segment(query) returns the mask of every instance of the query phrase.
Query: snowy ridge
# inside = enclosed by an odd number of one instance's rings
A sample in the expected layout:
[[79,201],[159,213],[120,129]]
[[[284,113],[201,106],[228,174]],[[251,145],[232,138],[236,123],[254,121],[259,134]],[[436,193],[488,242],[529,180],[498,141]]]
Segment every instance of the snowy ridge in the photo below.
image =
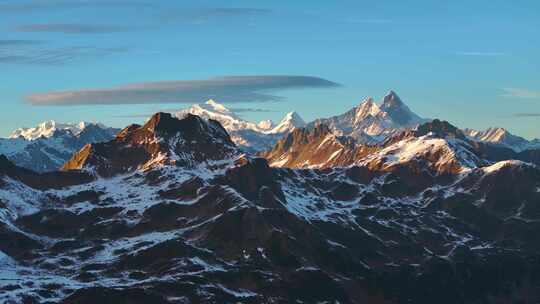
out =
[[18,129],[8,138],[0,138],[0,153],[6,156],[17,165],[40,172],[57,170],[76,152],[89,143],[107,141],[113,138],[118,130],[113,128],[109,128],[99,123],[92,123],[82,122],[75,124],[64,124],[53,121],[47,121],[33,128]]
[[306,122],[295,112],[291,112],[285,115],[281,122],[276,125],[270,120],[263,120],[257,123],[251,122],[243,119],[226,107],[213,100],[209,100],[203,104],[196,104],[187,109],[173,113],[177,117],[182,117],[188,114],[196,115],[206,119],[212,119],[217,121],[227,130],[235,144],[250,152],[262,151],[271,147],[280,137],[296,128],[304,126]]
[[416,160],[428,160],[430,166],[438,172],[445,172],[449,170],[456,172],[466,171],[480,166],[483,162],[470,150],[470,146],[464,141],[457,139],[447,139],[434,137],[428,134],[424,136],[407,138],[389,146],[359,161],[358,164],[363,165],[377,164],[383,170],[400,164],[404,164]]
[[484,172],[488,174],[499,171],[500,170],[504,168],[511,168],[532,167],[537,167],[533,164],[529,163],[518,160],[506,160],[498,162],[497,162],[489,166],[483,167],[481,168]]
[[511,149],[517,152],[532,149],[540,149],[540,142],[538,139],[529,141],[524,138],[512,134],[507,130],[503,128],[494,127],[481,131],[467,128],[462,131],[471,139],[483,142],[487,142],[503,146]]
[[78,123],[59,123],[53,120],[49,120],[39,124],[38,126],[30,128],[20,128],[15,130],[9,137],[9,138],[13,139],[22,137],[27,140],[36,140],[40,138],[49,138],[53,136],[56,131],[69,131],[72,135],[77,136],[84,130],[89,126],[93,126],[98,127],[102,129],[106,129],[105,125],[98,123],[91,123],[82,121]]
[[343,114],[328,118],[318,119],[308,125],[312,127],[318,124],[327,124],[337,135],[351,136],[361,143],[366,143],[371,144],[381,142],[390,136],[406,129],[412,128],[422,123],[427,121],[414,113],[404,104],[394,91],[390,91],[383,99],[380,105],[376,104],[372,97],[368,97],[356,107]]

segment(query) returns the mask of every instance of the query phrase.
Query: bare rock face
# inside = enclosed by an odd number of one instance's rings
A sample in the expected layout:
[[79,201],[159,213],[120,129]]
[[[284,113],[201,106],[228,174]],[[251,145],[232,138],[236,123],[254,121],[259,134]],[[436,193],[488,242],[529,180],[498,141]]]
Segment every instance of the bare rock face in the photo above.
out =
[[279,167],[300,168],[319,168],[342,167],[350,165],[359,159],[377,150],[377,147],[358,145],[353,138],[337,136],[325,124],[321,124],[311,129],[305,128],[297,129],[290,133],[277,143],[273,149],[267,152],[261,153],[261,156],[267,158],[271,166]]
[[92,169],[102,176],[109,176],[143,167],[150,168],[155,165],[171,162],[178,166],[192,167],[201,162],[218,161],[232,156],[237,153],[235,146],[230,139],[227,133],[220,124],[212,120],[205,121],[194,115],[187,114],[183,119],[175,119],[171,114],[163,113],[156,113],[144,126],[132,125],[119,132],[114,140],[105,143],[91,144],[86,146],[63,166],[62,170],[67,171],[71,170]]

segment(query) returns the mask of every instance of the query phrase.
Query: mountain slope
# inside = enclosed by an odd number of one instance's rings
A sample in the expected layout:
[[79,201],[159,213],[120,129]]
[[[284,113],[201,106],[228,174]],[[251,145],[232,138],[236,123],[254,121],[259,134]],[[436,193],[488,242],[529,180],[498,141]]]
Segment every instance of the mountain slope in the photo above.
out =
[[96,124],[83,122],[76,124],[62,124],[52,121],[47,121],[34,128],[18,129],[8,138],[0,138],[0,153],[6,156],[17,165],[40,172],[51,171],[59,169],[63,164],[67,160],[77,151],[87,144],[92,143],[106,141],[112,139],[118,130],[113,128],[109,128],[100,124]]
[[[518,161],[505,161],[460,172],[449,171],[445,178],[434,177],[413,166],[392,166],[382,169],[366,166],[312,170],[272,168],[264,159],[241,155],[219,123],[189,115],[180,120],[158,112],[143,126],[134,125],[125,129],[111,142],[90,145],[87,154],[81,151],[67,171],[53,174],[89,177],[71,184],[56,184],[51,187],[32,187],[30,180],[39,180],[40,175],[13,165],[6,158],[0,158],[0,277],[0,302],[117,303],[290,303],[486,303],[537,302],[540,298],[536,271],[540,266],[540,243],[536,237],[539,233],[540,169],[536,166]],[[409,140],[440,136],[460,142],[460,133],[442,122],[435,122],[388,141],[389,146]],[[322,125],[317,132],[295,130],[298,142],[338,140]],[[88,175],[87,171],[107,174]],[[418,158],[429,157],[419,152]]]
[[276,167],[301,168],[323,168],[348,166],[357,160],[377,150],[376,147],[363,146],[356,144],[355,140],[351,138],[337,136],[325,125],[321,124],[311,129],[301,128],[293,131],[287,135],[276,144],[273,149],[260,154],[262,157],[266,158],[271,166]]
[[115,139],[102,143],[88,144],[63,166],[61,170],[89,170],[103,176],[110,176],[115,174],[133,171],[137,169],[150,169],[156,166],[171,165],[186,167],[194,167],[203,162],[216,161],[232,157],[237,154],[236,147],[223,127],[217,122],[213,120],[204,120],[198,116],[187,114],[180,120],[167,113],[156,113],[143,126],[132,125],[119,132]]
[[322,168],[345,167],[357,164],[382,171],[386,171],[401,166],[417,166],[419,170],[425,169],[437,174],[450,172],[455,173],[484,165],[490,162],[482,159],[475,147],[470,145],[465,136],[460,130],[448,123],[436,119],[412,129],[398,133],[388,138],[382,143],[371,145],[358,144],[352,137],[337,137],[326,125],[319,125],[312,129],[297,129],[278,142],[272,150],[261,154],[273,166],[278,167],[301,168]]

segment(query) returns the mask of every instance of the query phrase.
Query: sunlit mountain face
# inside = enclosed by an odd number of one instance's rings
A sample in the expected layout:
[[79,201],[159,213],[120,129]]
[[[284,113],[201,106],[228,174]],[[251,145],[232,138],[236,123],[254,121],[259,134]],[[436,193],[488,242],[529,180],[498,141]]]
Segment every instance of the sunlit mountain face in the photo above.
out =
[[510,304],[540,303],[540,83],[540,2],[480,1],[312,1],[0,0],[0,304],[196,304],[200,303],[249,304]]
[[[291,302],[390,303],[416,302],[473,303],[496,298],[507,301],[529,297],[537,291],[534,270],[539,267],[537,255],[540,245],[534,237],[539,217],[537,205],[540,201],[540,150],[512,147],[508,141],[489,140],[468,129],[464,131],[443,120],[419,118],[392,91],[379,107],[371,98],[344,114],[305,123],[297,113],[290,113],[278,124],[265,120],[257,124],[243,119],[213,100],[178,112],[153,114],[142,125],[134,124],[117,131],[98,124],[64,124],[48,122],[31,129],[19,129],[1,144],[42,145],[47,152],[49,143],[76,139],[82,148],[71,154],[61,166],[36,172],[26,165],[40,163],[38,158],[19,159],[12,154],[0,157],[0,200],[1,204],[2,300],[9,301],[88,303],[98,300],[146,303],[196,303],[204,302],[229,303]],[[245,147],[259,147],[263,141],[269,149],[250,151]],[[238,139],[248,129],[254,136]],[[102,139],[84,134],[107,134]],[[499,286],[509,286],[503,293]]]

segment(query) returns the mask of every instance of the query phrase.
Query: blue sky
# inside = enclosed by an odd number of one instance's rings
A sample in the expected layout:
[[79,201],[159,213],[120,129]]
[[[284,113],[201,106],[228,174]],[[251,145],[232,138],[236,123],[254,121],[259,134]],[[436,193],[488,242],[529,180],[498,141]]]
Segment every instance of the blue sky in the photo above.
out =
[[485,128],[498,125],[527,138],[540,137],[540,2],[535,0],[514,2],[506,1],[359,1],[174,1],[70,0],[0,1],[0,101],[2,105],[0,135],[7,136],[14,128],[33,125],[44,120],[53,119],[65,122],[87,120],[119,127],[143,120],[139,116],[160,110],[185,107],[208,94],[235,108],[265,109],[270,112],[242,112],[246,118],[279,120],[285,112],[296,110],[307,120],[342,113],[369,95],[379,99],[389,90],[395,90],[412,110],[425,117],[446,119],[460,127]]

